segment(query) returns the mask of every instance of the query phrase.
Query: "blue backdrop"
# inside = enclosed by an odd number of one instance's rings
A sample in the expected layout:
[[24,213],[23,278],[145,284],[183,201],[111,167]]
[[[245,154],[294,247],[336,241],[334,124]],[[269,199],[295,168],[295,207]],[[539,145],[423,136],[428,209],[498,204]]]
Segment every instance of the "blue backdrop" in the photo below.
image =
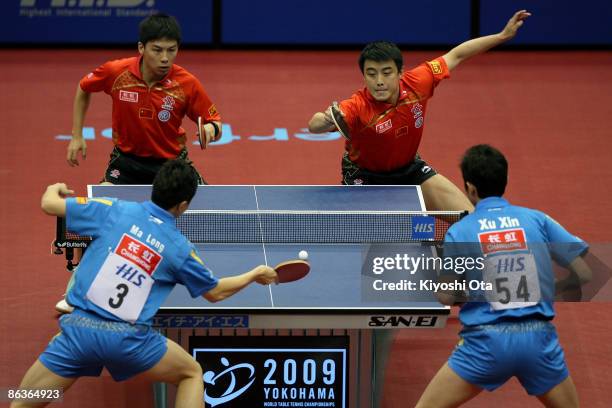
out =
[[212,43],[212,0],[2,0],[0,32],[0,41],[7,43],[73,43],[136,44],[138,40],[138,23],[149,14],[160,11],[176,16],[182,27],[185,42],[200,43]]
[[[470,37],[472,29],[480,35],[498,32],[514,11],[523,8],[529,9],[534,15],[512,44],[525,45],[612,45],[612,0],[537,0],[442,0],[417,2],[404,0],[107,0],[3,0],[0,9],[0,44],[59,44],[63,43],[94,44],[133,44],[138,40],[137,25],[140,20],[153,12],[162,11],[176,16],[182,25],[185,44],[244,45],[360,45],[373,40],[384,39],[404,44],[421,45],[454,45]],[[218,8],[217,15],[213,11],[215,3]]]
[[272,43],[295,44],[360,44],[382,39],[400,43],[429,44],[444,44],[457,42],[469,38],[471,20],[470,15],[470,0],[443,0],[419,2],[403,0],[384,0],[380,1],[366,0],[334,1],[324,0],[222,0],[222,42],[230,44],[240,43],[267,44]]

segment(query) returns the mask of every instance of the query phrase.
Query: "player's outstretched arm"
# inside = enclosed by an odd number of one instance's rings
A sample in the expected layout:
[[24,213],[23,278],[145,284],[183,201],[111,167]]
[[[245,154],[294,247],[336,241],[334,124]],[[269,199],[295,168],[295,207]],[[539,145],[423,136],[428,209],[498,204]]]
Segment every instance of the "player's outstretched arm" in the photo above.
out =
[[73,114],[72,137],[67,150],[67,161],[70,166],[78,166],[79,164],[77,156],[80,150],[83,159],[86,159],[86,151],[87,147],[82,132],[85,117],[91,98],[91,94],[82,90],[79,83],[75,96],[73,106]]
[[278,281],[278,277],[275,270],[265,265],[260,265],[249,271],[240,275],[220,279],[217,286],[203,295],[205,299],[211,302],[218,302],[231,296],[243,289],[251,283],[256,282],[263,285],[267,285]]
[[41,200],[41,208],[46,214],[55,216],[64,217],[66,213],[66,209],[65,196],[68,195],[74,194],[74,191],[70,190],[64,183],[56,183],[48,186]]
[[309,132],[317,134],[317,133],[321,133],[328,132],[336,130],[335,125],[329,113],[329,108],[322,112],[318,112],[313,115],[308,124],[308,128]]
[[443,56],[450,71],[464,61],[471,57],[487,51],[488,50],[513,38],[517,33],[518,29],[522,26],[524,22],[531,14],[525,10],[519,10],[510,19],[502,31],[496,34],[477,38],[464,42],[451,50]]

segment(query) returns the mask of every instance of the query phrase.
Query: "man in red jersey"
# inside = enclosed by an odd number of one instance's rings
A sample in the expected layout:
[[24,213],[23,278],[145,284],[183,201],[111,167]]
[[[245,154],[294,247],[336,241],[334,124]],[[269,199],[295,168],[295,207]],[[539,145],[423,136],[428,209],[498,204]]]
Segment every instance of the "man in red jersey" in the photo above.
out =
[[[152,184],[157,173],[166,160],[178,158],[188,160],[186,144],[188,139],[181,124],[185,115],[195,121],[201,116],[203,125],[201,131],[203,144],[220,139],[221,118],[200,82],[191,73],[174,63],[181,40],[180,26],[174,17],[163,14],[154,14],[144,19],[139,26],[138,57],[108,61],[80,80],[74,101],[72,137],[67,150],[67,161],[70,166],[79,166],[78,153],[85,159],[87,147],[82,132],[85,115],[89,106],[91,93],[103,91],[112,97],[112,138],[115,146],[110,155],[110,160],[102,180],[102,184]],[[63,299],[56,304],[56,310],[61,313],[72,312],[72,307]],[[199,184],[205,184],[204,179],[199,175]],[[80,250],[75,257],[80,258]]]
[[[359,65],[367,86],[340,103],[340,108],[350,131],[350,140],[346,140],[346,150],[342,162],[343,183],[348,185],[361,184],[408,184],[421,186],[427,210],[472,210],[473,206],[458,188],[419,157],[418,150],[422,135],[428,99],[432,97],[435,87],[444,79],[449,78],[451,70],[464,61],[514,37],[519,28],[531,14],[523,10],[515,13],[500,33],[470,40],[461,44],[442,56],[422,64],[411,70],[403,71],[403,60],[401,52],[395,44],[381,41],[368,44],[360,54]],[[313,133],[329,132],[336,129],[328,110],[315,113],[309,123],[309,130]]]
[[[439,174],[417,154],[422,135],[427,104],[439,82],[451,76],[449,72],[462,62],[513,38],[523,23],[531,14],[522,9],[513,15],[501,32],[467,41],[457,46],[444,55],[422,64],[411,70],[403,71],[403,58],[398,46],[389,42],[374,42],[366,45],[359,58],[359,64],[366,86],[339,104],[349,130],[350,140],[345,141],[346,150],[342,159],[342,183],[348,185],[371,184],[394,185],[420,185],[427,210],[456,211],[473,211],[474,207],[462,191],[446,178]],[[382,393],[386,363],[393,338],[393,330],[374,330],[374,343],[376,359],[373,401],[374,406],[381,406]],[[322,133],[337,130],[330,114],[331,105],[326,111],[315,113],[307,125],[311,133]]]
[[174,17],[163,14],[154,14],[143,20],[139,27],[140,37],[138,45],[139,56],[106,62],[80,80],[74,102],[72,139],[67,150],[67,161],[70,166],[78,166],[78,152],[86,158],[86,143],[82,134],[83,121],[90,102],[91,93],[103,91],[112,97],[112,138],[115,145],[103,181],[113,184],[151,184],[162,164],[172,158],[187,158],[187,137],[181,124],[185,115],[195,121],[201,116],[203,125],[201,130],[204,144],[220,139],[221,117],[199,81],[191,73],[174,63],[181,40],[180,26]]

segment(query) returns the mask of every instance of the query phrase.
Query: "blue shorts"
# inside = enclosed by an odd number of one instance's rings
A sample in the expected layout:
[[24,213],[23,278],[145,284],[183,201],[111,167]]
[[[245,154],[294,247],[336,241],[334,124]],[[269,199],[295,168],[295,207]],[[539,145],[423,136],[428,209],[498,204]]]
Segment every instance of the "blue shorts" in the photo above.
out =
[[64,315],[60,318],[60,333],[54,337],[39,358],[42,364],[57,375],[64,377],[99,376],[105,366],[115,381],[122,381],[130,378],[151,368],[160,361],[167,351],[166,338],[150,327],[143,325],[132,325],[128,323],[111,321],[81,310],[77,309],[72,313]]
[[555,328],[551,322],[539,320],[527,320],[522,322],[508,322],[464,328],[460,334],[461,339],[448,361],[450,368],[466,381],[489,391],[493,391],[515,375],[529,395],[541,395],[547,392],[566,379],[569,374]]

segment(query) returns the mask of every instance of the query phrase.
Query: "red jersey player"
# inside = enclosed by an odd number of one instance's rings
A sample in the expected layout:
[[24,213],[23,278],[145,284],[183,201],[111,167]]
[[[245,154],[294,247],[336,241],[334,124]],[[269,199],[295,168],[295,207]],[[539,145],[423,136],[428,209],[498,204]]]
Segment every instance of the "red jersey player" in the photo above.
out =
[[186,115],[195,122],[201,116],[204,123],[200,132],[207,137],[205,143],[216,140],[220,137],[221,117],[199,81],[188,71],[174,63],[181,40],[180,26],[174,17],[162,14],[155,14],[144,19],[139,26],[140,36],[138,47],[140,56],[106,62],[80,80],[74,102],[72,139],[68,147],[67,160],[70,166],[78,165],[78,152],[86,157],[86,143],[82,134],[83,121],[89,104],[91,93],[103,91],[112,97],[112,138],[115,146],[103,181],[114,184],[151,184],[161,165],[169,159],[179,158],[187,159],[186,134],[180,123]]
[[[365,87],[340,103],[340,108],[350,131],[350,140],[346,140],[346,150],[342,162],[343,183],[348,185],[361,184],[409,184],[421,186],[427,210],[472,210],[473,206],[458,188],[419,157],[418,150],[424,126],[428,99],[432,97],[435,87],[444,79],[450,77],[450,71],[466,59],[481,53],[514,37],[518,29],[531,14],[522,10],[515,13],[500,33],[470,40],[461,44],[442,56],[422,64],[411,70],[403,71],[403,60],[401,52],[395,44],[381,41],[368,44],[361,53],[359,63],[365,82]],[[316,112],[308,124],[311,133],[329,132],[336,129],[328,110],[324,112]]]

